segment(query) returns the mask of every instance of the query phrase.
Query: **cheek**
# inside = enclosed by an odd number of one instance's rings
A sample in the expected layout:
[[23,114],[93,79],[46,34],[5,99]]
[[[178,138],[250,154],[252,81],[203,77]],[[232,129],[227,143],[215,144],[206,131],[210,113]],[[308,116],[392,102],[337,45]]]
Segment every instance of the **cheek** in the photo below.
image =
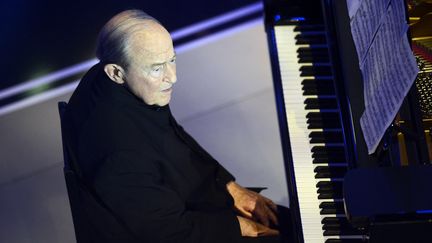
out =
[[146,90],[148,90],[148,89],[145,84],[146,83],[140,82],[138,81],[140,80],[134,80],[134,82],[132,82],[130,86],[133,91],[134,94],[138,96],[143,96],[147,93]]
[[157,95],[160,91],[160,82],[156,80],[147,80],[147,82],[145,84],[145,91],[146,93],[150,93],[154,95]]
[[135,83],[136,87],[137,95],[141,97],[144,101],[152,103],[155,102],[155,98],[156,100],[159,95],[160,91],[160,84],[161,83],[156,80],[151,80],[143,78],[142,78]]

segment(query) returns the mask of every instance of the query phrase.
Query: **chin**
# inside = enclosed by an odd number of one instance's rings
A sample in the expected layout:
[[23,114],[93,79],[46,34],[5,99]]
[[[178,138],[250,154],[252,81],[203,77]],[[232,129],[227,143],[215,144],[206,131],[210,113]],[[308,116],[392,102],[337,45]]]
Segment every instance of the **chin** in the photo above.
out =
[[158,102],[155,104],[159,106],[164,106],[168,105],[170,100],[166,101],[160,102]]
[[163,106],[165,106],[169,104],[169,102],[164,102],[166,103],[157,104],[162,107]]

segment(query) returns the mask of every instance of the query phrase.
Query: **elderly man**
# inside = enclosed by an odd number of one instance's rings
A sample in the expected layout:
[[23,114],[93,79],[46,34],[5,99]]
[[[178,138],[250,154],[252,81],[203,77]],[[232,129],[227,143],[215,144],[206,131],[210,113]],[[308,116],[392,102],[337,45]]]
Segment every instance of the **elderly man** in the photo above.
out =
[[175,121],[168,106],[176,79],[176,56],[170,34],[157,20],[139,10],[127,10],[113,17],[102,29],[98,40],[97,55],[100,60],[83,78],[70,100],[65,116],[66,131],[65,136],[77,165],[76,170],[98,203],[109,215],[109,221],[105,216],[98,220],[95,210],[87,209],[96,238],[94,242],[171,242],[175,243],[248,242],[261,242],[262,236],[278,235],[278,231],[269,227],[277,224],[276,205],[270,200],[237,184],[233,176],[214,159]]

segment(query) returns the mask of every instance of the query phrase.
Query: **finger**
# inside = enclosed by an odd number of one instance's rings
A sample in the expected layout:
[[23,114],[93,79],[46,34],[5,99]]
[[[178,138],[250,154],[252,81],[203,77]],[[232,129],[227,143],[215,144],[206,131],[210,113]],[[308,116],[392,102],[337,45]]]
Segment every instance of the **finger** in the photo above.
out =
[[262,214],[258,214],[256,215],[258,220],[265,225],[268,226],[270,225],[270,220],[274,225],[278,225],[278,223],[277,214],[270,208],[266,206],[265,206],[262,212],[265,212]]
[[247,211],[242,208],[236,208],[240,215],[246,218],[250,219],[254,218],[253,217],[252,213]]
[[[259,236],[258,235],[259,229],[257,223],[254,222],[250,220],[240,216],[237,216],[237,218],[239,222],[240,227],[242,236],[255,237]],[[264,227],[263,225],[262,227]]]
[[257,223],[256,222],[257,232],[258,236],[266,236],[275,235],[279,235],[279,231],[274,229],[272,229],[261,224]]
[[268,214],[265,212],[268,211],[267,207],[263,207],[265,208],[259,208],[261,209],[257,210],[255,215],[257,219],[257,221],[261,223],[266,226],[269,226],[269,221]]
[[268,217],[269,217],[271,222],[276,225],[278,225],[278,221],[277,216],[271,209],[268,209]]
[[258,234],[258,236],[274,236],[279,235],[279,231],[277,230],[268,228],[268,229]]
[[271,200],[267,198],[264,198],[267,205],[275,212],[277,212],[277,204],[276,204]]

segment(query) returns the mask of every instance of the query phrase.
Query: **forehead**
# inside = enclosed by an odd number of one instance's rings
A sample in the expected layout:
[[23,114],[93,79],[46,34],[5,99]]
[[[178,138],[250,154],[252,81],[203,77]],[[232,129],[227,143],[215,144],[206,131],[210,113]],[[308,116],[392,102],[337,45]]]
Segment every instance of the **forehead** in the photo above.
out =
[[152,62],[165,62],[174,55],[174,50],[171,37],[167,30],[160,25],[156,23],[152,22],[153,23],[144,23],[131,32],[129,39],[129,45],[130,57],[138,61],[147,63]]

